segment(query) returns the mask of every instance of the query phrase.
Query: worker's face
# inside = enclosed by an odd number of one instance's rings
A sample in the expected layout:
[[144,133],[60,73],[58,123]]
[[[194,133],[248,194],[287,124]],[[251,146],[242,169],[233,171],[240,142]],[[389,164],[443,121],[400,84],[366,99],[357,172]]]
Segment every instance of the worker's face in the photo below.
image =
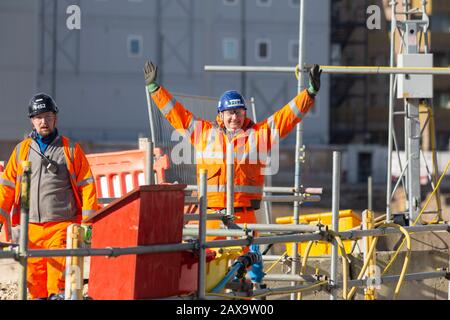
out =
[[52,112],[46,112],[37,115],[31,118],[31,121],[34,129],[36,129],[37,133],[41,135],[43,137],[45,137],[51,134],[55,128],[57,119],[55,114]]
[[246,115],[246,110],[243,108],[239,108],[237,109],[232,110],[228,110],[221,112],[221,114],[222,120],[226,128],[226,129],[234,131],[242,128]]

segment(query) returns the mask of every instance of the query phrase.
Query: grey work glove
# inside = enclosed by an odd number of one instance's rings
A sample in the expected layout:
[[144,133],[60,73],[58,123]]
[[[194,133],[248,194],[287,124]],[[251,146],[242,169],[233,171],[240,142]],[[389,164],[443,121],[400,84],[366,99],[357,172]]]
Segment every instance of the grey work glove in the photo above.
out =
[[153,93],[155,91],[159,88],[159,86],[156,81],[157,75],[157,68],[152,62],[146,61],[145,65],[144,66],[144,73],[146,86],[149,91],[149,92]]
[[308,89],[307,89],[310,95],[315,96],[318,92],[320,88],[320,76],[322,72],[319,65],[318,64],[314,64],[312,68],[310,69],[309,74],[309,85]]

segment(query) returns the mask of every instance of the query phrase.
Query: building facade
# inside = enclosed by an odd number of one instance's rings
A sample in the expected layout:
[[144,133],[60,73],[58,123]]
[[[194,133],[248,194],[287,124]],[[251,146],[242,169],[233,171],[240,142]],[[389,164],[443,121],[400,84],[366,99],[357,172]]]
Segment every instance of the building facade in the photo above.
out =
[[[142,70],[145,60],[152,59],[159,66],[159,82],[173,92],[218,98],[225,90],[238,89],[249,99],[254,97],[258,118],[263,119],[288,102],[297,93],[297,81],[294,74],[232,73],[206,73],[203,65],[243,65],[294,66],[298,63],[299,1],[291,0],[213,0],[73,0],[5,0],[0,2],[0,41],[9,45],[0,48],[0,109],[3,115],[0,119],[0,141],[18,140],[31,128],[26,116],[26,107],[29,99],[36,92],[42,91],[53,95],[60,108],[59,127],[63,133],[75,139],[93,142],[136,142],[138,136],[149,136],[149,125]],[[305,54],[307,63],[329,64],[330,0],[307,1]],[[329,139],[328,120],[328,78],[324,75],[321,93],[318,98],[316,109],[305,120],[305,144],[327,144]],[[81,19],[80,29],[70,30],[66,23],[73,13],[67,9],[72,5],[80,7]],[[295,133],[283,142],[290,145],[295,144]]]

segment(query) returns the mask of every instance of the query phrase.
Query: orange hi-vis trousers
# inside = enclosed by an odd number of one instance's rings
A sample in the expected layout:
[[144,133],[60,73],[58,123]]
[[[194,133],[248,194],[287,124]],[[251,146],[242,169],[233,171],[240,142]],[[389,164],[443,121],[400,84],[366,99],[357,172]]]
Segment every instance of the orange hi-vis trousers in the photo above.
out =
[[[64,290],[65,280],[65,257],[38,257],[38,258],[28,258],[27,281],[28,289],[32,299],[41,298],[46,298],[53,294],[59,294]],[[29,249],[59,249],[66,248],[67,227],[74,222],[70,221],[63,221],[63,222],[29,223]]]

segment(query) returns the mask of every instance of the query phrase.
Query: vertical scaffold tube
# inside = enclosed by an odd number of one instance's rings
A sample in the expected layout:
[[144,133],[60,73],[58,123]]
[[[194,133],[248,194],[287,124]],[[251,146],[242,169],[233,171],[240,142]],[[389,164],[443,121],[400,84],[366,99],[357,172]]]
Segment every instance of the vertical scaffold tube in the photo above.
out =
[[205,278],[206,262],[206,250],[204,245],[206,241],[207,201],[207,169],[201,169],[200,172],[199,200],[199,243],[199,247],[198,282],[198,299],[205,299],[206,292],[206,282]]
[[226,214],[231,217],[234,217],[234,143],[230,137],[227,143],[226,161],[227,173],[226,196],[226,210],[227,210]]
[[153,157],[154,144],[152,140],[148,138],[141,138],[140,140],[142,141],[144,150],[145,150],[145,183],[146,185],[150,185],[155,184],[155,179],[153,167],[154,166]]
[[21,207],[20,216],[20,222],[19,253],[19,268],[18,291],[18,296],[19,300],[27,300],[27,266],[28,242],[29,238],[28,237],[29,210],[30,192],[31,166],[31,162],[27,161],[22,162],[23,173],[21,185],[21,196],[20,203]]
[[[333,151],[333,169],[332,192],[332,230],[335,232],[339,232],[339,211],[340,189],[340,182],[341,160],[341,153],[337,151]],[[331,265],[330,277],[333,285],[337,284],[338,266],[338,244],[335,238],[332,242]],[[337,300],[337,294],[335,289],[332,289],[330,296],[330,300]]]
[[[392,171],[392,158],[393,136],[394,132],[393,129],[394,123],[393,119],[394,115],[394,74],[390,74],[389,103],[388,136],[388,154],[387,177],[386,200],[386,221],[392,221],[391,212],[391,199],[392,185],[391,181]],[[391,9],[391,28],[390,51],[390,67],[394,67],[395,41],[396,20],[395,9],[397,2],[394,0],[390,1]]]
[[[294,183],[295,191],[295,195],[299,195],[301,183],[301,154],[303,146],[303,121],[296,125],[296,136],[295,159],[295,179]],[[298,59],[299,69],[302,70],[304,63],[304,38],[305,4],[305,0],[300,0],[299,10],[299,55]],[[292,275],[297,274],[298,270],[298,243],[293,243],[292,250],[292,257],[293,261],[292,266]],[[299,224],[299,212],[300,202],[295,200],[294,207],[293,224]],[[298,85],[297,92],[300,93],[304,87],[303,80],[303,76],[300,72],[298,79]],[[291,300],[295,300],[297,295],[293,292],[291,295]],[[292,281],[291,285],[295,285],[296,283]]]

